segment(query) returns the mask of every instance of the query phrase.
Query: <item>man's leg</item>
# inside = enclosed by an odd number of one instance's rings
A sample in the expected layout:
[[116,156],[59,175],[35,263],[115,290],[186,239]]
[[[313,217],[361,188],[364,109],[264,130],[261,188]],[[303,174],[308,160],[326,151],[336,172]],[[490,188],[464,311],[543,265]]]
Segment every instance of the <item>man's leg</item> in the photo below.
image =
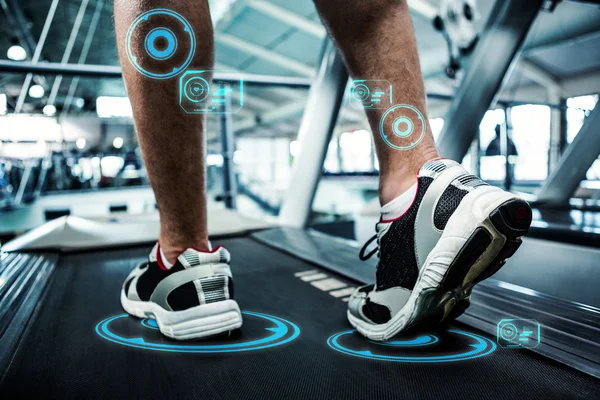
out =
[[[188,115],[178,105],[178,76],[170,79],[158,80],[144,76],[133,67],[126,54],[126,35],[134,19],[144,12],[156,8],[165,8],[176,12],[186,18],[193,28],[197,39],[195,55],[190,67],[199,70],[212,70],[214,55],[213,29],[207,1],[156,0],[142,1],[115,0],[114,5],[117,44],[128,95],[131,101],[136,130],[150,181],[154,191],[160,215],[160,246],[168,261],[172,262],[187,248],[208,250],[206,197],[205,138],[205,119],[203,115]],[[143,52],[145,37],[133,35],[130,46]],[[180,40],[180,46],[186,45]],[[182,47],[181,51],[189,50]]]
[[[403,104],[415,107],[426,117],[426,96],[419,61],[413,27],[406,0],[314,0],[324,23],[344,58],[350,74],[354,79],[377,80],[387,80],[393,85],[393,104]],[[386,109],[367,110],[367,115],[373,131],[380,169],[380,180],[379,195],[381,204],[385,204],[392,200],[415,184],[416,173],[425,162],[439,157],[434,142],[430,127],[427,122],[425,136],[417,146],[410,150],[396,150],[386,144],[379,133],[379,123]],[[392,131],[391,121],[386,121],[386,130]]]
[[[150,66],[159,64],[167,74],[182,66],[193,42],[187,24],[191,26],[196,38],[195,56],[187,68],[195,70],[212,70],[214,56],[213,30],[207,0],[153,0],[143,1],[115,0],[114,5],[117,42],[127,90],[132,106],[136,130],[150,181],[154,191],[160,214],[160,236],[147,261],[137,266],[126,279],[121,292],[121,305],[130,314],[142,318],[153,318],[164,335],[179,340],[200,338],[238,329],[242,324],[242,316],[233,295],[229,253],[222,246],[209,250],[207,226],[205,149],[205,116],[186,114],[179,104],[179,75],[163,79],[150,78],[134,67],[127,54],[128,46],[136,57],[135,61]],[[128,43],[128,32],[134,21],[134,33]],[[137,20],[148,10],[155,10]]]
[[[473,285],[495,273],[520,245],[520,237],[526,233],[531,222],[531,210],[528,204],[512,194],[490,186],[467,172],[454,160],[439,160],[426,115],[426,97],[417,51],[413,28],[406,0],[314,0],[325,24],[343,56],[353,79],[388,80],[393,86],[392,107],[387,110],[367,110],[374,137],[380,166],[380,186],[381,218],[377,225],[378,261],[375,284],[360,288],[353,293],[348,305],[348,320],[359,332],[373,340],[387,340],[402,331],[425,321],[437,323],[460,314],[468,305]],[[361,258],[366,259],[373,255],[374,251],[364,257],[365,246],[361,252]],[[389,114],[400,109],[400,114]]]

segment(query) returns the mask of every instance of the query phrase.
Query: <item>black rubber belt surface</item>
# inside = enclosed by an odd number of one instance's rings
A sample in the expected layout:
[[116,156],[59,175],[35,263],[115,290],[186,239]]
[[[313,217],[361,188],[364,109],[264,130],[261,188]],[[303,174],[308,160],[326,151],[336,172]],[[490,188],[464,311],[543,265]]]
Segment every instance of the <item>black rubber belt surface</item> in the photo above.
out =
[[[583,399],[600,398],[600,386],[597,380],[528,351],[501,349],[484,358],[452,363],[428,364],[392,363],[356,358],[334,351],[325,342],[330,335],[350,328],[345,316],[347,304],[294,276],[295,272],[317,268],[246,238],[223,241],[232,254],[236,296],[242,309],[274,315],[293,321],[301,328],[301,335],[294,341],[278,347],[243,353],[221,354],[196,354],[164,353],[126,347],[103,340],[94,331],[96,324],[105,318],[122,313],[118,296],[123,280],[135,265],[146,257],[150,248],[141,248],[73,254],[62,257],[45,298],[25,333],[21,344],[0,386],[0,398],[89,399],[331,399],[513,399]],[[252,334],[253,325],[249,323],[240,331],[242,336]]]

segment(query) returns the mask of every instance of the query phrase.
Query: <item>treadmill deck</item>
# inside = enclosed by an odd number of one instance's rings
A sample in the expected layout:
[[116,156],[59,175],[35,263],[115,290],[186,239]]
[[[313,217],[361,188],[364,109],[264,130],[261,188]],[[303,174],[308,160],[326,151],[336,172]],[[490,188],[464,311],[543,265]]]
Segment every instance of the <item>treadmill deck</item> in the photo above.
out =
[[[30,321],[0,385],[1,398],[100,399],[387,399],[407,398],[480,399],[534,398],[555,399],[583,399],[600,398],[600,386],[597,379],[529,351],[496,347],[494,338],[461,324],[450,326],[448,331],[414,333],[396,340],[397,347],[371,343],[354,333],[347,333],[351,328],[346,319],[345,295],[334,296],[329,292],[355,286],[353,282],[326,272],[333,280],[328,284],[311,284],[309,276],[320,272],[318,267],[244,237],[224,240],[222,244],[231,252],[235,286],[235,297],[245,312],[243,329],[230,336],[192,342],[179,342],[166,339],[152,326],[154,322],[125,316],[119,301],[120,286],[132,268],[148,255],[149,246],[61,255],[44,297]],[[101,322],[115,317],[103,326]]]

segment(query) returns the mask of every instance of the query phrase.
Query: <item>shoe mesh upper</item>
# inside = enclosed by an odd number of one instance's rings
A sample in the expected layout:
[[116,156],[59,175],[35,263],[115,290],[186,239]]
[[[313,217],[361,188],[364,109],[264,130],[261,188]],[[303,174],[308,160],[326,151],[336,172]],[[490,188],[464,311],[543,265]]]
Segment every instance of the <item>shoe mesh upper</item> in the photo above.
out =
[[[165,270],[161,269],[157,262],[149,262],[147,270],[138,278],[136,288],[138,295],[142,301],[149,301],[152,294],[159,283],[161,281],[173,273],[185,270],[185,268],[177,261],[170,270]],[[170,293],[167,300],[172,309],[176,311],[185,309],[196,306],[200,304],[196,288],[192,281],[178,287]]]
[[380,238],[380,259],[378,265],[376,274],[377,290],[384,290],[393,287],[398,286],[412,290],[416,282],[419,273],[415,254],[414,237],[415,234],[414,229],[417,212],[422,199],[433,179],[428,177],[419,177],[418,191],[413,204],[405,214],[391,223],[391,228]]
[[[415,200],[407,212],[399,218],[393,221],[385,234],[381,236],[379,243],[379,254],[380,258],[376,274],[377,290],[383,290],[397,286],[412,290],[418,277],[419,272],[415,254],[415,222],[418,209],[425,194],[433,180],[448,168],[459,164],[449,160],[440,160],[427,163],[422,167],[418,182],[418,189]],[[487,184],[475,176],[465,173],[446,188],[440,197],[436,206],[433,217],[434,226],[439,230],[443,230],[450,218],[466,195],[477,187]]]
[[443,193],[438,202],[434,212],[434,225],[439,230],[443,230],[445,227],[449,219],[456,209],[468,191],[460,189],[450,184]]
[[[424,197],[433,182],[445,173],[448,168],[455,168],[450,174],[456,178],[450,183],[447,177],[443,182],[447,185],[440,194],[436,192],[443,188],[435,189],[433,195],[438,195],[437,203],[428,203],[427,207],[434,207],[432,215],[420,217],[428,220],[419,220],[419,224],[432,224],[439,232],[444,230],[450,218],[455,212],[466,195],[477,188],[487,184],[479,178],[464,171],[459,164],[451,160],[437,160],[426,163],[420,170],[418,177],[418,189],[412,205],[403,215],[394,220],[381,222],[377,225],[379,250],[378,254],[379,260],[376,273],[376,285],[363,287],[359,292],[369,293],[373,290],[382,291],[396,287],[400,287],[412,291],[416,284],[419,274],[419,269],[416,257],[415,232],[415,222]],[[391,317],[390,308],[385,304],[380,304],[374,301],[367,295],[362,304],[362,316],[374,323],[379,324],[388,322]],[[379,300],[383,302],[389,301],[380,296]]]

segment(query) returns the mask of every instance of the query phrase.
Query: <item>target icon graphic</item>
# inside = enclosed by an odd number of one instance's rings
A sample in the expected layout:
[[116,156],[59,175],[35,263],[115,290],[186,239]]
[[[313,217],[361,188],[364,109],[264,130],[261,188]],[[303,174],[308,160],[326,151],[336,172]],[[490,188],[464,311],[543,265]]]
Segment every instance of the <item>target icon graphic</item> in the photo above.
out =
[[425,334],[409,339],[401,339],[385,342],[366,341],[354,330],[340,332],[329,337],[327,343],[330,348],[336,351],[350,356],[372,360],[388,362],[432,363],[443,362],[454,362],[479,358],[493,353],[497,347],[495,343],[488,338],[465,331],[449,329],[442,339],[450,344],[449,348],[440,349],[435,347],[441,340],[434,334]]
[[[176,12],[167,9],[157,8],[146,12],[138,16],[130,26],[126,37],[127,45],[126,49],[129,60],[136,70],[147,77],[155,79],[166,79],[174,77],[184,71],[190,64],[194,56],[196,48],[196,39],[191,25],[185,18]],[[132,37],[143,38],[143,46],[132,46]]]
[[104,340],[127,347],[163,352],[178,353],[234,353],[252,351],[276,347],[293,341],[300,336],[300,328],[291,321],[276,316],[255,312],[246,311],[241,312],[251,325],[250,329],[255,331],[256,336],[238,340],[219,339],[183,342],[166,341],[159,332],[158,323],[153,319],[145,318],[140,321],[125,314],[116,315],[100,321],[95,328],[97,335]]
[[426,129],[426,122],[422,113],[414,107],[409,105],[395,105],[388,109],[383,115],[381,119],[379,128],[382,139],[388,146],[396,150],[410,150],[419,144],[425,135]]
[[196,103],[204,101],[210,93],[210,85],[204,78],[199,76],[195,76],[185,82],[184,91],[185,97],[190,101]]
[[368,99],[370,95],[370,91],[368,87],[364,84],[359,84],[352,88],[352,95],[356,100],[360,102],[364,101]]
[[504,325],[501,330],[501,338],[507,341],[511,341],[515,339],[518,335],[518,331],[517,327],[513,324],[511,323],[507,323],[509,324]]

